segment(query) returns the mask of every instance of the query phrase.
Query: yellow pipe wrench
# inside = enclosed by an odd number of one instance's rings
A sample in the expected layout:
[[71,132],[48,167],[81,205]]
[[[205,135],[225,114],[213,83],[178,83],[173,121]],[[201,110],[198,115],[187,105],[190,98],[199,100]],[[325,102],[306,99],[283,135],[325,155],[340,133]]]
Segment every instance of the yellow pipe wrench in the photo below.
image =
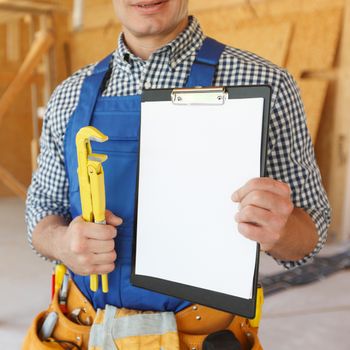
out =
[[[76,136],[76,142],[78,165],[78,176],[83,219],[88,222],[94,222],[100,224],[105,224],[105,213],[106,203],[105,196],[104,173],[102,163],[107,159],[107,155],[101,154],[93,154],[90,141],[104,142],[108,140],[108,137],[95,128],[90,126],[87,126],[80,129]],[[98,277],[95,273],[90,276],[90,289],[95,292],[98,290]],[[106,294],[108,291],[108,278],[107,274],[102,274],[102,291]]]

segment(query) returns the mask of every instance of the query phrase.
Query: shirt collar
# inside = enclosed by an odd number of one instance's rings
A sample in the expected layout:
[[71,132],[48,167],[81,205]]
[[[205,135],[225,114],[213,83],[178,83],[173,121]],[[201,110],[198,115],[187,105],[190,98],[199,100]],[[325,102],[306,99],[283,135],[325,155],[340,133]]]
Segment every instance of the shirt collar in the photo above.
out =
[[[200,26],[196,18],[189,16],[189,23],[185,30],[178,35],[175,39],[153,53],[148,60],[152,60],[155,56],[166,55],[170,66],[173,69],[187,57],[198,49],[202,44],[204,39],[204,35]],[[147,62],[131,53],[125,43],[123,33],[120,33],[118,41],[118,47],[114,55],[114,62],[126,68],[134,63],[143,64]]]

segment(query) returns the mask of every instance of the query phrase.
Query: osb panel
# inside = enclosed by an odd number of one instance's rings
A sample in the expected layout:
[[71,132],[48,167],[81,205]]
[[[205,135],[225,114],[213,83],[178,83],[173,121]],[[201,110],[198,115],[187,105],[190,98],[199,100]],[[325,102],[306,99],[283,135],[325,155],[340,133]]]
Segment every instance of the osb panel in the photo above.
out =
[[231,46],[253,52],[279,65],[284,65],[285,63],[292,31],[292,25],[288,22],[277,21],[269,23],[262,21],[254,16],[251,7],[245,5],[239,6],[234,6],[207,11],[201,11],[196,15],[205,33]]
[[310,132],[313,143],[315,143],[320,123],[323,110],[329,82],[320,80],[303,79],[298,81],[298,85],[301,91],[301,96],[304,103],[305,110],[307,119],[307,125]]
[[[209,10],[216,9],[220,8],[224,6],[241,5],[245,5],[249,2],[246,0],[225,0],[224,2],[220,2],[216,0],[189,0],[189,11],[192,12],[200,11],[205,10]],[[257,3],[261,2],[261,0],[251,0],[251,3]]]
[[287,57],[292,30],[292,25],[288,23],[273,24],[266,26],[256,25],[252,22],[251,26],[243,27],[238,26],[235,36],[231,38],[232,45],[234,45],[245,50],[251,51],[263,57],[280,66],[284,66],[287,58]]
[[312,13],[319,10],[324,10],[336,7],[343,7],[344,0],[283,0],[270,0],[262,1],[255,0],[251,1],[253,6],[258,17],[265,17],[263,16],[276,17],[288,14],[298,14],[307,12]]
[[[116,49],[118,37],[120,30],[120,25],[115,25],[105,28],[101,28],[93,30],[78,32],[72,34],[70,47],[71,53],[71,58],[72,70],[74,71],[86,65],[97,61]],[[91,43],[99,43],[99,45],[91,45]]]
[[287,63],[287,68],[293,73],[300,76],[301,73],[307,71],[319,71],[328,69],[332,67],[334,62],[341,28],[342,10],[338,9],[334,9],[326,11],[316,12],[312,14],[299,16],[296,22],[293,38]]
[[245,5],[240,6],[231,6],[202,11],[194,12],[192,13],[196,16],[207,35],[210,32],[212,36],[216,38],[221,35],[224,35],[225,30],[231,30],[237,26],[241,21],[246,20],[250,21],[254,18],[254,14],[249,6]]
[[[297,78],[301,77],[303,72],[327,70],[333,66],[337,50],[341,28],[342,20],[342,8],[333,8],[323,11],[319,11],[312,13],[295,13],[285,14],[275,17],[261,17],[254,20],[257,26],[268,27],[274,24],[289,23],[293,25],[293,30],[288,58],[285,67]],[[245,19],[236,23],[236,26],[249,26],[253,21]]]

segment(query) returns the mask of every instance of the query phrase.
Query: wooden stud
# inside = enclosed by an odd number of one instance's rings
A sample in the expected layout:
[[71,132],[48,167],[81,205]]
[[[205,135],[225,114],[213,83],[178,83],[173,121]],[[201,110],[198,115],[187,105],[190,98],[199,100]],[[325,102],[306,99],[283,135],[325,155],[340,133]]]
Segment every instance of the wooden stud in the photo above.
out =
[[52,45],[54,40],[52,34],[48,32],[38,32],[34,42],[23,63],[20,68],[16,77],[5,92],[1,97],[0,102],[0,124],[5,114],[11,106],[18,94],[25,86],[28,82],[36,68],[40,62],[43,56],[48,50]]
[[63,11],[62,7],[58,5],[53,3],[41,2],[37,2],[26,0],[15,0],[17,1],[9,0],[0,0],[0,10],[5,10],[13,12],[31,13],[36,14],[48,14],[54,11]]
[[6,33],[7,31],[6,40],[6,48],[7,46],[6,55],[6,60],[10,62],[18,62],[20,58],[20,49],[19,45],[20,41],[20,34],[19,21],[17,20],[13,20],[9,22],[8,22],[6,26]]

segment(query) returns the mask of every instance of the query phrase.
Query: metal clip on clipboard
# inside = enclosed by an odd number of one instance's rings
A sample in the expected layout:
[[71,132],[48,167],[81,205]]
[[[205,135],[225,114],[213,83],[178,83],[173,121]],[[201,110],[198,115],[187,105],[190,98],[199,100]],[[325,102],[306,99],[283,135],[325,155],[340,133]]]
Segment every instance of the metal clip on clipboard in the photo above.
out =
[[200,88],[178,89],[174,89],[171,94],[171,97],[173,104],[180,105],[223,105],[228,97],[228,93],[224,87],[213,87],[209,88]]

